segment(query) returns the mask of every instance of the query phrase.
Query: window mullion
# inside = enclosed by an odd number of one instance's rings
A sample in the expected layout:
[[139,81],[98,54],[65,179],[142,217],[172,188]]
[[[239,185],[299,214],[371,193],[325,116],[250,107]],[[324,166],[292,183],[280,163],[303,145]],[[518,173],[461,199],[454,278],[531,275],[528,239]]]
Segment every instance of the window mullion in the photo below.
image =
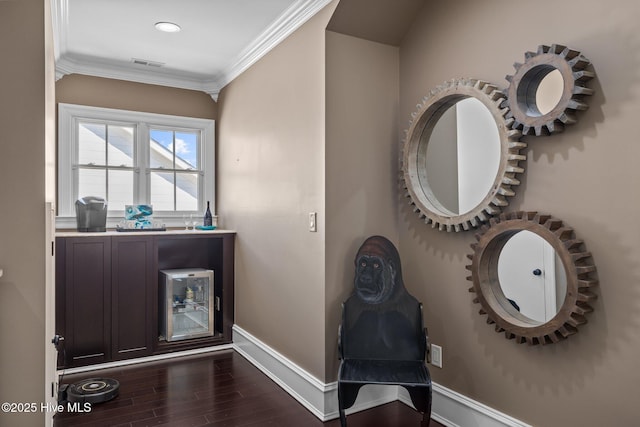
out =
[[105,197],[108,202],[110,197],[109,188],[109,176],[110,178],[109,169],[109,140],[110,124],[106,123],[105,126],[105,170]]
[[173,172],[173,199],[174,211],[177,210],[177,184],[176,163],[176,134],[175,129],[172,133],[172,140],[173,140],[172,144]]
[[149,194],[150,186],[149,145],[150,135],[148,123],[139,123],[136,134],[136,140],[135,144],[136,148],[136,159],[135,163],[136,171],[134,175],[134,179],[136,183],[135,191],[137,192],[136,200],[146,204],[150,203],[150,198]]

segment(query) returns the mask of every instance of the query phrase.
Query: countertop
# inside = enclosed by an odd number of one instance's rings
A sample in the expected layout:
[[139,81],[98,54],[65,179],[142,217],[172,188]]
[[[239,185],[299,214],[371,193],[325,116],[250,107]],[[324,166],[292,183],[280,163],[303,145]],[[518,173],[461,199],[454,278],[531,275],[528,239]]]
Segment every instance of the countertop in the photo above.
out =
[[218,229],[214,230],[196,230],[172,229],[168,229],[165,231],[143,231],[121,232],[110,229],[105,232],[80,232],[73,230],[56,230],[55,237],[79,237],[112,236],[130,236],[153,235],[195,235],[218,234],[222,234],[237,233],[233,230]]

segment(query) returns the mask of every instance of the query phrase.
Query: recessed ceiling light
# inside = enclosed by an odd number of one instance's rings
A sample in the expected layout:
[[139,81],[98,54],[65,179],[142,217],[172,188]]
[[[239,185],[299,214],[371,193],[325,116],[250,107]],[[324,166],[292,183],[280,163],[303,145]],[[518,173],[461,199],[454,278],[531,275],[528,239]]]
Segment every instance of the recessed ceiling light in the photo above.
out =
[[155,28],[160,31],[173,33],[174,32],[178,32],[182,29],[181,28],[180,26],[174,23],[168,22],[158,22],[155,24]]

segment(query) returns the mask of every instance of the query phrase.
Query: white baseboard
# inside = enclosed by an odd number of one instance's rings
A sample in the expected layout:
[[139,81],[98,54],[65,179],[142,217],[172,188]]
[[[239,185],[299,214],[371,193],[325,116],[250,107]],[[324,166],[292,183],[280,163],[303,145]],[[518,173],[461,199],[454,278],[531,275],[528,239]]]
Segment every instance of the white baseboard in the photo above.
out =
[[[465,427],[469,426],[480,427],[532,427],[527,424],[456,392],[440,385],[436,383],[432,383],[432,411],[431,418],[448,427]],[[398,398],[401,402],[413,407],[410,397],[407,391],[400,387]]]
[[325,407],[324,402],[324,394],[331,393],[331,387],[326,385],[286,358],[235,324],[233,330],[233,348],[258,368],[321,420],[323,416]]
[[[337,382],[324,383],[237,325],[233,325],[233,348],[269,377],[322,421],[327,421],[338,417]],[[433,388],[432,419],[450,427],[530,427],[529,425],[447,388],[434,383]],[[354,406],[346,410],[347,414],[357,412],[397,400],[412,406],[408,393],[402,387],[364,386],[361,390]]]
[[[323,422],[338,417],[337,382],[325,384],[285,357],[237,325],[233,325],[233,345],[235,350],[242,355],[292,396]],[[361,390],[353,407],[346,411],[347,414],[367,409],[397,400],[397,387],[383,387],[365,386]]]

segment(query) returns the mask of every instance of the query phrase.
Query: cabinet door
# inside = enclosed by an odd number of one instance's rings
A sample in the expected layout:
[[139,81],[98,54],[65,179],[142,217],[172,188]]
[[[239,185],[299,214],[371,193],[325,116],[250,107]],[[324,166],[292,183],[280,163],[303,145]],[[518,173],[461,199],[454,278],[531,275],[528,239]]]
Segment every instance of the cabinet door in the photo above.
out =
[[110,248],[111,239],[106,237],[67,238],[65,246],[65,340],[65,365],[70,366],[79,366],[104,362],[110,360],[111,315],[110,310],[111,289]]
[[119,236],[112,239],[112,327],[112,356],[114,360],[145,356],[151,354],[153,347],[153,317],[155,284],[157,280],[153,273],[154,258],[153,254],[154,248],[152,238],[147,236]]

